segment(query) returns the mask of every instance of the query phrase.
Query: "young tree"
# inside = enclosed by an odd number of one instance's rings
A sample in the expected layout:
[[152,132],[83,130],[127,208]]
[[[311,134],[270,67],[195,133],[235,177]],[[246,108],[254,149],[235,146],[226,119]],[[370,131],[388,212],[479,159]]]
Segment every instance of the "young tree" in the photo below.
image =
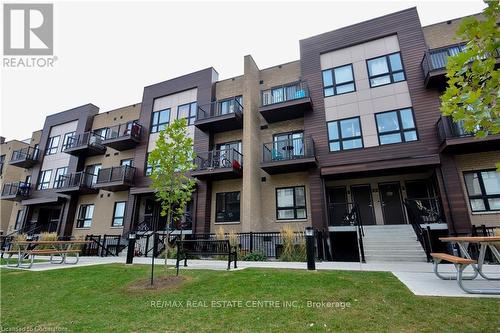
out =
[[451,115],[455,122],[462,120],[466,131],[473,133],[478,137],[484,137],[490,134],[498,134],[500,130],[499,107],[497,101],[500,95],[499,84],[499,72],[496,68],[497,56],[500,45],[500,34],[497,24],[499,13],[499,0],[485,1],[488,5],[483,12],[484,19],[478,20],[474,17],[464,18],[457,32],[459,39],[468,41],[464,51],[448,58],[447,70],[448,86],[445,92],[441,97],[441,110],[444,115]]
[[[186,119],[176,119],[166,128],[160,132],[157,140],[155,149],[151,151],[148,157],[148,164],[153,168],[150,177],[152,181],[151,187],[155,190],[155,195],[161,206],[161,215],[167,217],[167,224],[173,220],[176,221],[181,219],[190,200],[195,188],[195,180],[188,175],[194,166],[193,161],[195,157],[193,149],[193,139],[187,134],[187,123]],[[153,282],[153,274],[154,264],[152,264],[151,285]],[[157,231],[155,226],[153,232]]]

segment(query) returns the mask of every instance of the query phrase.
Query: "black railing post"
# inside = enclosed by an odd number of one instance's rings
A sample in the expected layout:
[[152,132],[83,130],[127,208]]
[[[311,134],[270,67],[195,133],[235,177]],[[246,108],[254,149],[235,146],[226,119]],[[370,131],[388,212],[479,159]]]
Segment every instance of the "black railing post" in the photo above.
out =
[[250,246],[249,244],[250,249],[250,253],[254,252],[253,251],[253,232],[251,232],[249,233],[250,237]]

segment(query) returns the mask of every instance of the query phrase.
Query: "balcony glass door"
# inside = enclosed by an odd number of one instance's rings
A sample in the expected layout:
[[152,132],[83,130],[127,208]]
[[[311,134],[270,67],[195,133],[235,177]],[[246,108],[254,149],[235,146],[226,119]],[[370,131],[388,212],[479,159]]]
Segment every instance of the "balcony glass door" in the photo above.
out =
[[275,135],[273,139],[274,143],[273,152],[273,160],[278,160],[282,159],[286,160],[303,157],[304,155],[304,137],[303,132],[293,132],[291,133],[287,133],[279,134]]

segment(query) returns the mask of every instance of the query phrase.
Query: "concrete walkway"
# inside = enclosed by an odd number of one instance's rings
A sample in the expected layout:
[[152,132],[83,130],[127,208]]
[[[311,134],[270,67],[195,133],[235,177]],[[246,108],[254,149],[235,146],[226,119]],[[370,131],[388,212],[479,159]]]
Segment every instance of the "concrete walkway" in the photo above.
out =
[[[460,289],[455,281],[449,281],[441,280],[434,275],[432,263],[421,262],[373,262],[364,264],[349,262],[317,262],[316,266],[317,270],[367,271],[391,272],[416,295],[429,296],[470,297],[491,297],[500,298],[500,295],[483,295],[467,294]],[[45,262],[33,264],[31,271],[41,271],[106,264],[117,263],[125,263],[125,257],[81,257],[78,265],[58,265]],[[239,261],[237,270],[248,268],[300,269],[306,269],[306,263],[298,262],[281,262],[277,261],[255,262]],[[226,270],[228,262],[216,260],[188,260],[188,267],[183,269],[197,269]],[[500,288],[500,281],[488,281],[478,278],[472,281],[466,281],[464,284],[473,288]],[[500,265],[487,265],[483,270],[491,276],[500,277]],[[133,264],[151,264],[151,258],[136,257]],[[440,272],[455,273],[453,265],[440,265]],[[164,265],[164,259],[155,259],[155,264]],[[168,259],[168,265],[175,265],[175,260]],[[40,256],[38,259],[49,259]],[[469,267],[466,272],[473,270]],[[3,269],[8,267],[0,266]]]

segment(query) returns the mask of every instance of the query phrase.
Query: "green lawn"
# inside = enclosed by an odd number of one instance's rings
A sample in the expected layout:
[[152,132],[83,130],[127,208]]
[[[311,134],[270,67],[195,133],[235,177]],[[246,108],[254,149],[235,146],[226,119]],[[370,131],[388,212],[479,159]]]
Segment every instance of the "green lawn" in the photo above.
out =
[[[298,270],[247,269],[239,271],[229,271],[184,270],[180,274],[190,277],[184,285],[175,289],[159,291],[130,291],[126,286],[133,282],[148,277],[149,267],[141,265],[128,266],[115,264],[39,272],[1,270],[1,311],[2,329],[39,326],[66,329],[70,331],[160,332],[171,331],[201,332],[244,331],[248,332],[263,331],[296,332],[311,331],[389,331],[394,332],[437,331],[496,332],[500,326],[500,299],[487,299],[420,297],[415,296],[390,273],[329,271],[313,272]],[[350,308],[312,308],[307,306],[307,301],[350,302]],[[255,301],[290,301],[293,307],[249,307]],[[213,307],[211,301],[242,301],[243,307]],[[156,301],[182,301],[182,307],[152,307],[151,303]],[[196,308],[187,306],[187,301],[205,301],[207,307]],[[158,276],[165,273],[158,265]]]

